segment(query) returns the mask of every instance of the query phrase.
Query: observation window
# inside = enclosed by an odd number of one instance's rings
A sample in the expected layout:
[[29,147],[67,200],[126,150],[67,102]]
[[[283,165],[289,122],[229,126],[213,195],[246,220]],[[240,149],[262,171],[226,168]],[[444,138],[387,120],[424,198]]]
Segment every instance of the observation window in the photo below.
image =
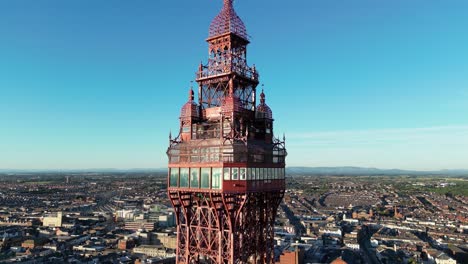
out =
[[232,180],[238,180],[238,168],[232,168]]
[[193,188],[199,188],[199,168],[191,168],[190,171],[191,175],[190,180],[190,187]]
[[213,168],[212,171],[212,180],[211,185],[212,189],[221,189],[221,180],[222,168]]
[[253,172],[254,170],[254,168],[248,168],[247,171],[247,180],[253,180],[252,176],[253,176],[252,170]]
[[206,189],[210,188],[210,180],[211,168],[201,168],[201,186],[199,187]]
[[189,169],[187,168],[181,168],[180,171],[180,181],[179,186],[183,188],[189,187]]
[[224,168],[223,171],[224,176],[224,180],[230,180],[230,168]]
[[240,180],[246,180],[246,168],[240,168]]
[[171,168],[170,171],[170,187],[177,187],[178,185],[179,169],[177,168]]

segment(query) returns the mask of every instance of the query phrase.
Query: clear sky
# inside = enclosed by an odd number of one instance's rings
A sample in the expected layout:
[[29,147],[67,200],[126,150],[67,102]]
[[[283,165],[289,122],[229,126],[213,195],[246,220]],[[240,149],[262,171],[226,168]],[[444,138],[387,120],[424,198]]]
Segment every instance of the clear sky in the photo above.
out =
[[[427,170],[440,169],[468,168],[468,0],[458,0],[238,0],[234,4],[252,37],[248,52],[250,64],[256,64],[267,94],[267,102],[274,111],[276,135],[286,133],[289,156],[286,163],[291,166],[357,166]],[[0,168],[30,169],[89,168],[158,168],[167,165],[166,151],[169,131],[178,131],[178,119],[180,108],[187,99],[187,90],[200,61],[206,62],[208,25],[221,8],[222,0],[82,0],[78,1],[48,0],[0,1]]]

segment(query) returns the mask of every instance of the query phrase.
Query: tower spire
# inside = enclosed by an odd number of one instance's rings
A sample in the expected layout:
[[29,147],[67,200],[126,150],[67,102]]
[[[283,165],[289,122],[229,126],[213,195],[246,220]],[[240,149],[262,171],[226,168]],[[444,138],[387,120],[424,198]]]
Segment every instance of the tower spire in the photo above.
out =
[[261,105],[265,105],[265,97],[264,88],[264,84],[262,84],[262,91],[260,95],[260,103]]
[[226,7],[232,8],[233,4],[233,0],[223,0],[224,4],[224,8],[228,8]]
[[191,83],[189,91],[189,100],[191,103],[194,99],[193,83],[193,81],[191,81]]
[[232,33],[246,40],[248,39],[248,34],[247,36],[246,28],[243,22],[236,13],[233,4],[234,0],[223,0],[224,5],[222,9],[219,14],[215,17],[210,26],[209,33],[209,38],[211,38],[222,35],[228,33]]

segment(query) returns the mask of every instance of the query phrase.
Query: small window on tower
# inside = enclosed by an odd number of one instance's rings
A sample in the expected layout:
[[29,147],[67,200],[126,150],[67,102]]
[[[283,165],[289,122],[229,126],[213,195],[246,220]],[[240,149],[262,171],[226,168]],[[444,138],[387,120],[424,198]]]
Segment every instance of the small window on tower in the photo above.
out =
[[193,188],[199,188],[199,168],[191,168],[190,171],[191,175],[190,176],[190,187]]
[[232,168],[232,180],[238,180],[238,168]]
[[189,168],[181,168],[180,171],[180,182],[179,186],[184,188],[189,187]]
[[170,187],[178,187],[179,168],[171,168],[170,171]]
[[240,168],[240,180],[246,180],[246,168]]
[[252,180],[252,171],[255,169],[249,168],[247,170],[247,180]]
[[210,188],[210,180],[211,168],[201,168],[201,188],[207,189]]
[[224,180],[230,180],[230,168],[224,168],[223,171],[224,176]]
[[211,185],[212,189],[221,189],[221,180],[222,168],[213,168],[212,171],[212,181]]

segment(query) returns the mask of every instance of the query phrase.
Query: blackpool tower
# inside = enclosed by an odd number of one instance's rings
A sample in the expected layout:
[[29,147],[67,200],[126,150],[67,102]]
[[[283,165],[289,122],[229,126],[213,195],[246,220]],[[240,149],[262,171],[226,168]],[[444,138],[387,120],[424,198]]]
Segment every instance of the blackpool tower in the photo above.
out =
[[187,103],[182,107],[180,115],[180,130],[176,138],[170,137],[170,145],[167,152],[169,159],[168,194],[176,213],[178,247],[176,260],[177,264],[202,263],[220,263],[224,264],[245,263],[274,263],[274,227],[276,212],[285,192],[285,140],[274,137],[273,116],[263,91],[258,95],[259,74],[255,66],[251,67],[247,65],[247,47],[249,40],[244,24],[234,10],[232,0],[224,0],[223,8],[210,24],[208,40],[209,52],[208,63],[200,65],[196,74],[197,90],[197,101],[192,87],[189,91]]

